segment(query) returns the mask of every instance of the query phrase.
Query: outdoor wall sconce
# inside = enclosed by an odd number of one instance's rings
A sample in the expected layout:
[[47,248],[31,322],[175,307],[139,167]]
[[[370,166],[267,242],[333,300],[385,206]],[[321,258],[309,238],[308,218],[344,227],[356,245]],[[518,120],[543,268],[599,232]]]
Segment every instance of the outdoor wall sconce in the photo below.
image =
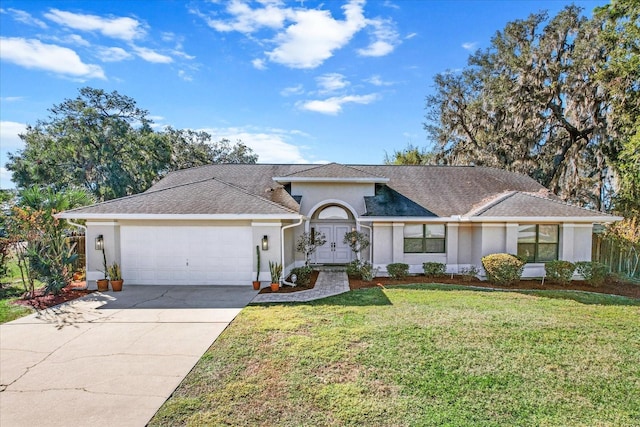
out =
[[103,235],[98,235],[95,239],[95,250],[103,250],[104,248],[104,242]]
[[263,251],[267,251],[269,249],[268,236],[266,235],[264,235],[261,242]]

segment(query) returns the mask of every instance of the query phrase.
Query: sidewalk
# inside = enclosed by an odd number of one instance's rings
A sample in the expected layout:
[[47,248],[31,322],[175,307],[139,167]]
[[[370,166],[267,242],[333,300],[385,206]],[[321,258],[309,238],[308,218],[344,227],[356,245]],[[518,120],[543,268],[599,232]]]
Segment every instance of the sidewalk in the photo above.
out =
[[290,293],[281,293],[259,294],[252,300],[252,303],[269,303],[292,302],[306,302],[324,298],[335,295],[347,292],[350,290],[347,274],[343,271],[339,271],[321,270],[315,285],[313,289]]

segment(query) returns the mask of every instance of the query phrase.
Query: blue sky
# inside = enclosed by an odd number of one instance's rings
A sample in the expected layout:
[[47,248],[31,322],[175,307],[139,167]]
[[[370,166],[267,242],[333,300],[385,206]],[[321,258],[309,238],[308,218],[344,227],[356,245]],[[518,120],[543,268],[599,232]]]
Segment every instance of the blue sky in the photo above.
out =
[[[260,163],[382,163],[385,155],[411,144],[421,147],[431,146],[423,129],[425,97],[430,93],[434,74],[464,67],[470,52],[488,47],[492,36],[508,22],[547,9],[552,16],[570,2],[560,1],[416,1],[240,1],[1,1],[0,14],[0,188],[11,188],[10,174],[4,169],[8,152],[15,152],[23,146],[17,135],[28,125],[47,118],[50,106],[77,96],[79,87],[89,86],[128,95],[149,113],[158,129],[167,126],[205,130],[218,139],[242,140],[258,154]],[[575,1],[589,16],[594,8],[608,1]]]

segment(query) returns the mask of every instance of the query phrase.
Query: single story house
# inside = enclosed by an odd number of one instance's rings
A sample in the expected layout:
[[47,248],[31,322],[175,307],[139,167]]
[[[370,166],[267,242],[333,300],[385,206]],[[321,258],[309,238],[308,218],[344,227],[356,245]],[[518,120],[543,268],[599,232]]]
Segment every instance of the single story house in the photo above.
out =
[[375,165],[347,165],[332,163],[321,165],[283,164],[217,164],[172,172],[143,193],[63,212],[61,218],[86,221],[87,279],[94,280],[102,277],[103,259],[98,240],[104,245],[108,263],[119,262],[126,283],[152,285],[213,284],[249,285],[257,275],[256,245],[261,253],[260,281],[270,282],[268,260],[283,263],[285,275],[294,267],[304,265],[304,255],[296,251],[296,241],[303,232],[323,233],[328,241],[313,255],[312,264],[347,264],[355,257],[343,240],[344,234],[355,229],[367,234],[372,244],[361,256],[385,273],[387,264],[401,262],[409,264],[411,273],[422,272],[423,262],[441,262],[452,274],[475,265],[482,272],[481,258],[488,254],[502,252],[524,255],[529,261],[524,270],[524,277],[544,276],[544,262],[556,259],[574,261],[591,260],[592,225],[615,221],[621,218],[564,203],[531,178],[504,170],[482,167]]

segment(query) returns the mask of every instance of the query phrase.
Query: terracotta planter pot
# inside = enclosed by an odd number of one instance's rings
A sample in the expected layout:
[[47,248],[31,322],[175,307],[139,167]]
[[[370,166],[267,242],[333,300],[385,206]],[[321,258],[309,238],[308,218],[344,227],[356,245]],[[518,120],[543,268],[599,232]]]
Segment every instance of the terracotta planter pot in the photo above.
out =
[[277,292],[280,286],[279,283],[271,283],[270,286],[272,292]]
[[258,281],[254,281],[252,282],[253,286],[253,289],[256,290],[260,290],[260,282]]
[[96,281],[97,283],[97,285],[98,291],[102,292],[110,290],[109,289],[109,280],[107,279],[100,279]]
[[112,280],[111,282],[111,286],[113,291],[116,292],[122,291],[123,283],[125,281],[121,280]]

